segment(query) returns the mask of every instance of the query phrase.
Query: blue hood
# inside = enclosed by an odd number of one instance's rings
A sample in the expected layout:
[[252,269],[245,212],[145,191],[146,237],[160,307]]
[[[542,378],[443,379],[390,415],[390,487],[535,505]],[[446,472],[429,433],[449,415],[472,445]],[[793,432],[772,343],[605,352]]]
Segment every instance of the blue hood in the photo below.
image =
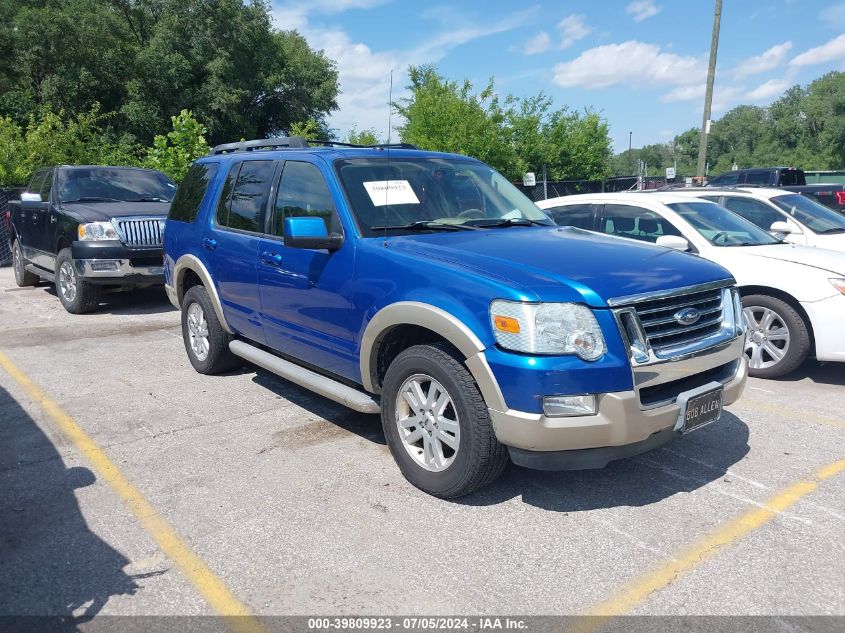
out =
[[708,282],[733,279],[730,273],[719,265],[694,255],[619,238],[605,237],[577,229],[554,227],[513,227],[479,231],[427,234],[390,238],[390,248],[415,254],[420,257],[437,260],[500,280],[524,292],[533,293],[535,297],[525,296],[529,300],[556,301],[581,301],[593,307],[606,307],[609,299],[642,293],[674,289]]

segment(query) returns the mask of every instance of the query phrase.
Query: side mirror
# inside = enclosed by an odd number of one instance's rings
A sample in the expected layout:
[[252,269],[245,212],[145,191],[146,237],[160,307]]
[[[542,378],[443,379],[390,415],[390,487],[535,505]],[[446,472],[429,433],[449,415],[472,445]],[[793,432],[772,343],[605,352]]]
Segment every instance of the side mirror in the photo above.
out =
[[659,246],[680,251],[690,251],[690,243],[684,238],[679,236],[669,235],[665,235],[657,238],[656,243]]
[[21,202],[32,202],[37,203],[42,202],[42,199],[40,193],[35,193],[25,192],[21,194]]
[[342,236],[338,234],[329,234],[324,220],[320,217],[289,217],[284,220],[284,243],[286,247],[320,250],[325,249],[331,251],[338,250],[342,244]]
[[786,234],[784,235],[793,234],[800,234],[801,232],[797,227],[793,227],[788,223],[784,221],[779,221],[773,223],[770,228],[770,232],[775,233]]

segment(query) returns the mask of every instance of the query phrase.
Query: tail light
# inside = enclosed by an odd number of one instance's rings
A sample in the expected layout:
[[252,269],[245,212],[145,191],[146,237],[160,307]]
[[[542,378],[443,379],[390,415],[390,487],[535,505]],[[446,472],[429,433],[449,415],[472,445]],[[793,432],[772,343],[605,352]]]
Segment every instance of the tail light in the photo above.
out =
[[841,206],[845,206],[845,190],[841,191],[837,191],[835,192],[837,204]]

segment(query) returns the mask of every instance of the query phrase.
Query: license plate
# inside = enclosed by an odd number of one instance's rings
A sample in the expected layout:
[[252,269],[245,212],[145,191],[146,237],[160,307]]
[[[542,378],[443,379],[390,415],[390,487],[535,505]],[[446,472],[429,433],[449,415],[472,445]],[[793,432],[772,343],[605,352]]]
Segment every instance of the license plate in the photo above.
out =
[[683,412],[683,424],[681,431],[685,433],[695,430],[707,424],[717,420],[721,417],[723,398],[723,389],[720,388],[689,399]]

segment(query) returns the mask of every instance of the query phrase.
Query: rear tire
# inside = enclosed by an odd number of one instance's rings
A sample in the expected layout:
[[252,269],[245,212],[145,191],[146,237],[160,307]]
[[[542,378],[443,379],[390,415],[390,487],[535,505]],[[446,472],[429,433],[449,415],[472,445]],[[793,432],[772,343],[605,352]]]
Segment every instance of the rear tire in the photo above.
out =
[[99,307],[101,288],[84,280],[78,276],[74,267],[71,250],[66,247],[58,253],[55,266],[55,277],[56,291],[60,301],[68,312],[74,314],[84,314],[94,312]]
[[14,239],[12,246],[12,256],[15,280],[18,287],[29,287],[37,285],[41,278],[26,270],[27,261],[24,257],[18,240]]
[[416,345],[401,352],[390,365],[385,376],[382,393],[382,423],[389,448],[403,475],[417,488],[436,497],[448,499],[468,494],[491,483],[499,477],[508,460],[508,451],[496,438],[484,400],[470,372],[453,354],[447,345]]
[[230,352],[229,347],[232,337],[222,326],[217,316],[205,286],[198,285],[190,288],[182,300],[182,329],[183,339],[188,357],[195,370],[199,373],[208,375],[220,373],[233,369],[241,364],[240,359]]
[[808,328],[802,316],[789,304],[779,299],[766,295],[749,295],[742,298],[743,312],[748,328],[745,353],[749,360],[749,375],[753,377],[766,378],[775,378],[788,374],[796,369],[806,360],[811,348],[811,340]]

